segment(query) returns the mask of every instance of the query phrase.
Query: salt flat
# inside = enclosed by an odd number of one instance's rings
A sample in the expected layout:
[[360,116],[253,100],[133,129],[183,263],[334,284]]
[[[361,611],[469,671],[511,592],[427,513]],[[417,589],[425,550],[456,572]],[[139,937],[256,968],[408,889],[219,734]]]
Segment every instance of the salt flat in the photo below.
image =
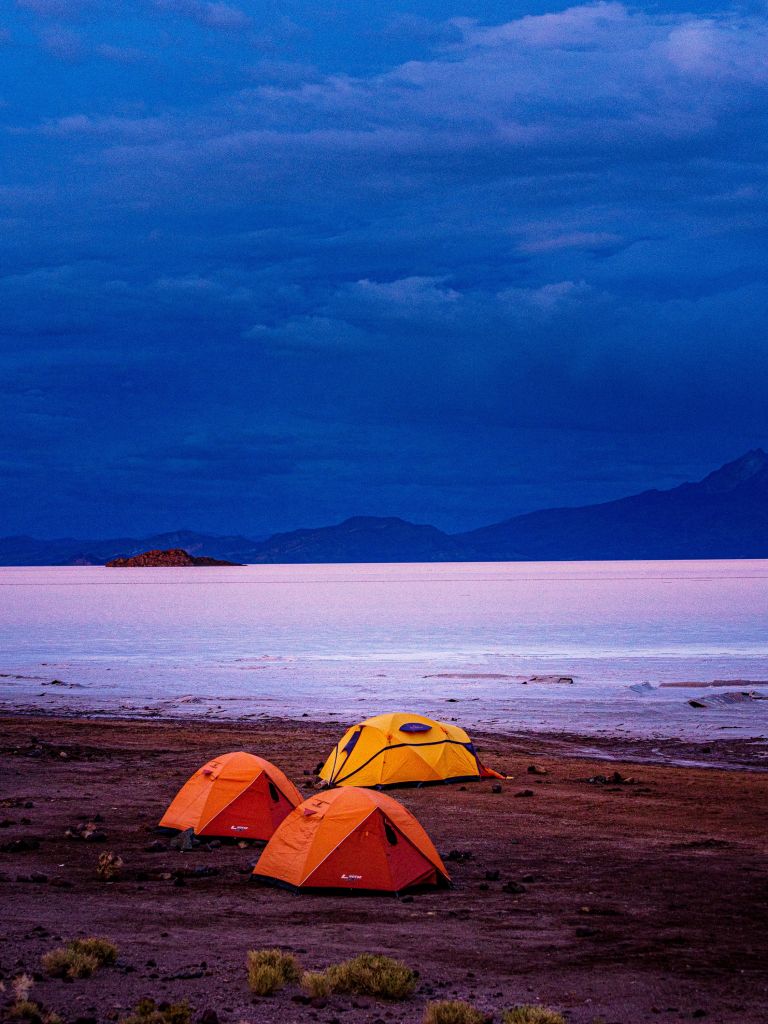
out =
[[[768,691],[768,636],[768,560],[666,562],[481,563],[249,566],[228,568],[110,569],[99,567],[0,568],[0,708],[5,710],[92,711],[111,714],[230,717],[273,715],[353,718],[400,706],[495,729],[563,730],[648,736],[758,736],[768,732],[768,700],[720,705],[711,698],[726,690]],[[659,687],[664,682],[708,683],[747,680],[743,687]],[[712,706],[695,710],[687,701],[705,694]]]

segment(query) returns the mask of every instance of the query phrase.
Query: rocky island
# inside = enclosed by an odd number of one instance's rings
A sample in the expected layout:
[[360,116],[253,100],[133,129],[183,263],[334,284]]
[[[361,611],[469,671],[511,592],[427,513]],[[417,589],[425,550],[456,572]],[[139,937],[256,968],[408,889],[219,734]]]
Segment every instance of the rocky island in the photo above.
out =
[[116,558],[106,562],[106,567],[174,567],[197,566],[234,566],[240,563],[217,559],[205,556],[192,556],[186,550],[178,548],[164,550],[154,549],[127,558]]

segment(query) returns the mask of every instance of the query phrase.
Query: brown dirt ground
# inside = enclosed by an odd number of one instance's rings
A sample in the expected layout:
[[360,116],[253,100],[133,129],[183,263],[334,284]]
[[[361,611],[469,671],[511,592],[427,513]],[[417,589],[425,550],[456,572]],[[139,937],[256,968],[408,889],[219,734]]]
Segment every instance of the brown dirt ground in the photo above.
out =
[[[206,759],[230,749],[248,748],[276,762],[308,793],[314,782],[310,772],[338,739],[338,725],[272,721],[261,724],[66,720],[31,718],[0,718],[0,847],[23,836],[39,838],[38,850],[0,853],[0,975],[7,983],[22,970],[37,973],[32,996],[71,1022],[118,1020],[143,995],[163,1000],[188,999],[198,1017],[211,1008],[225,1024],[278,1022],[418,1022],[429,998],[467,998],[491,1014],[519,1002],[542,1003],[560,1009],[571,1024],[661,1022],[700,1019],[718,1024],[764,1024],[768,1019],[768,775],[762,772],[643,763],[639,744],[624,761],[604,762],[599,751],[587,758],[574,737],[476,736],[487,763],[515,776],[494,794],[490,782],[392,791],[423,823],[441,852],[469,851],[472,859],[448,862],[456,888],[412,897],[299,895],[252,884],[246,872],[259,850],[232,845],[209,850],[147,852],[154,826],[178,786]],[[252,999],[245,982],[245,951],[275,945],[295,952],[307,968],[318,968],[365,950],[401,957],[420,972],[420,988],[409,1002],[392,1004],[335,996],[324,1005],[305,1004],[295,986],[270,999]],[[71,983],[46,978],[40,973],[40,956],[63,939],[90,934],[109,936],[121,947],[118,965]],[[107,841],[96,845],[64,837],[66,827],[101,813]],[[124,879],[107,884],[96,877],[97,856],[106,848],[125,860]],[[188,879],[184,885],[146,875],[204,866],[220,869],[215,876]],[[635,785],[591,785],[585,779],[617,770],[636,779]],[[706,753],[744,764],[749,749],[731,747]],[[531,760],[548,769],[544,777],[526,773]],[[526,890],[513,895],[502,888],[512,879]]]

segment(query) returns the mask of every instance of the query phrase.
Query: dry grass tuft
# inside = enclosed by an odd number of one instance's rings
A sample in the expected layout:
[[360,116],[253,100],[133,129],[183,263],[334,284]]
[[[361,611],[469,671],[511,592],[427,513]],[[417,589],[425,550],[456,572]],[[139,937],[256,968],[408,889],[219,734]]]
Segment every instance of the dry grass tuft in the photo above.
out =
[[502,1024],[565,1024],[565,1019],[560,1013],[544,1007],[531,1005],[520,1005],[504,1012],[502,1018]]
[[463,1001],[445,1000],[427,1003],[423,1019],[423,1024],[485,1024],[487,1016],[470,1004]]
[[[62,1024],[61,1018],[53,1012],[44,1010],[39,1003],[29,999],[30,992],[34,984],[34,979],[29,975],[24,973],[13,978],[12,987],[15,1001],[6,1011],[7,1019],[24,1022],[28,1024]],[[0,992],[5,991],[5,986],[0,983]]]
[[300,967],[294,955],[275,949],[252,950],[247,953],[247,961],[248,983],[251,990],[256,996],[269,996],[282,989],[286,984],[299,981],[301,977]]
[[100,966],[114,964],[117,958],[118,948],[106,938],[91,938],[71,940],[66,946],[56,948],[43,956],[42,965],[46,973],[54,977],[82,978],[91,976]]
[[7,1011],[8,1017],[14,1020],[30,1022],[30,1024],[41,1024],[43,1017],[41,1009],[38,1003],[28,1000],[17,1000]]
[[186,1001],[171,1004],[166,1002],[156,1003],[152,998],[144,998],[138,1002],[129,1016],[121,1019],[120,1024],[190,1024],[192,1015],[191,1008]]
[[12,982],[12,989],[15,1000],[21,1002],[28,1000],[29,994],[34,984],[34,980],[32,976],[26,973],[22,973],[14,978]]
[[327,998],[331,993],[331,986],[326,972],[305,972],[302,976],[301,981],[301,985],[307,995],[313,998]]
[[8,1017],[18,1021],[23,1021],[27,1024],[63,1024],[62,1018],[54,1012],[44,1010],[38,1003],[31,1001],[24,1001],[13,1004],[8,1012]]
[[407,999],[414,991],[417,981],[417,974],[404,963],[386,956],[366,953],[344,962],[330,966],[324,973],[331,991],[394,1000]]
[[118,954],[118,947],[108,939],[101,937],[90,937],[83,939],[74,939],[68,946],[83,954],[96,957],[100,966],[111,966],[116,962]]
[[66,947],[61,947],[51,951],[42,957],[42,966],[46,973],[53,977],[64,978],[81,978],[90,976],[99,968],[99,961],[95,956],[70,949]]

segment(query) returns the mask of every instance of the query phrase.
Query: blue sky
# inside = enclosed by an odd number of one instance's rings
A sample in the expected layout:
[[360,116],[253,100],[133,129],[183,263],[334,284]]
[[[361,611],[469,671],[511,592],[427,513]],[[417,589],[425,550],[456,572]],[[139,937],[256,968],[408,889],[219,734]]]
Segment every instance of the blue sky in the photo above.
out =
[[394,514],[457,531],[542,506],[598,501],[696,476],[768,439],[768,245],[768,6],[764,3],[559,4],[476,0],[361,2],[158,0],[9,0],[0,11],[0,355],[3,378],[0,533],[96,536],[187,527],[255,535],[362,514]]

